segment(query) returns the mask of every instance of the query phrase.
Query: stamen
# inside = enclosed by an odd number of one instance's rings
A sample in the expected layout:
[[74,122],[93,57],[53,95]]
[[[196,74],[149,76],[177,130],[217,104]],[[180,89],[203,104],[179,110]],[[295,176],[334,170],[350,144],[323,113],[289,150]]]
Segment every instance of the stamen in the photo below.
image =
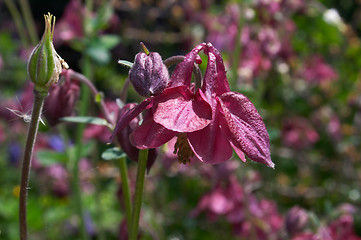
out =
[[178,162],[181,164],[185,164],[190,163],[190,158],[194,156],[194,153],[189,145],[187,138],[185,133],[182,133],[177,136],[177,140],[174,146],[174,151],[173,153],[178,155]]

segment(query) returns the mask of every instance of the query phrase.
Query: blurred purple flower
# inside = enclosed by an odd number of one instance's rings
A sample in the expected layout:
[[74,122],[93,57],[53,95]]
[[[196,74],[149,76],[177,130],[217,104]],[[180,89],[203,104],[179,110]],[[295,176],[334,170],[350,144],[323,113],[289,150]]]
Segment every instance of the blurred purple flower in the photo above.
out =
[[310,83],[317,84],[323,83],[324,82],[333,81],[337,79],[338,75],[336,71],[329,65],[325,62],[321,56],[317,55],[315,55],[306,61],[306,64],[301,71],[301,77],[303,78]]
[[224,216],[231,225],[232,225],[235,235],[247,239],[251,238],[252,234],[256,234],[257,238],[255,239],[278,239],[276,238],[283,225],[283,217],[279,214],[275,203],[265,199],[259,200],[252,194],[239,184],[235,176],[229,176],[229,180],[225,182],[223,181],[218,183],[212,191],[204,195],[199,202],[197,208],[191,212],[191,217],[194,217],[205,211],[209,220],[214,221],[220,216]]
[[341,215],[337,220],[333,221],[329,226],[329,228],[331,232],[332,239],[338,239],[357,240],[361,240],[361,237],[357,236],[354,230],[354,220],[352,215],[348,214]]
[[311,125],[307,119],[300,117],[292,117],[285,120],[282,125],[282,140],[284,145],[298,149],[303,149],[309,147],[319,140],[319,136],[315,129]]
[[18,166],[21,158],[22,156],[22,146],[17,142],[11,142],[8,146],[7,148],[8,160],[10,164],[10,165],[14,166]]
[[302,232],[305,228],[308,222],[308,214],[306,210],[297,206],[295,206],[290,209],[286,215],[285,222],[285,227],[288,234],[291,237]]
[[60,136],[56,135],[51,135],[49,141],[49,145],[50,143],[51,148],[58,152],[64,152],[65,150],[65,144],[63,140]]
[[69,78],[65,71],[65,78],[63,83],[57,84],[53,84],[50,88],[48,97],[45,99],[44,108],[44,114],[46,118],[48,123],[52,126],[54,126],[59,123],[59,119],[66,116],[70,116],[72,114],[76,101],[78,98],[80,93],[80,89],[78,83],[73,80]]
[[45,167],[41,167],[37,169],[37,180],[45,184],[44,186],[52,192],[56,197],[60,198],[64,198],[68,196],[70,192],[69,180],[69,176],[67,171],[66,170],[63,165],[59,164],[53,164],[53,165]]

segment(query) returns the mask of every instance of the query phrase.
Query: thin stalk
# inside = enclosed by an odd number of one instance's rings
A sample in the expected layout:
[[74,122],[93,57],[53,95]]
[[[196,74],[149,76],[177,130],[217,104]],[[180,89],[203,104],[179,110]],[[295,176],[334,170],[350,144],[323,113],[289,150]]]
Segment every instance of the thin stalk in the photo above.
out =
[[35,46],[39,41],[36,30],[32,14],[30,10],[31,9],[29,4],[28,0],[21,0],[19,1],[20,3],[21,11],[23,15],[25,21],[26,27],[27,27],[31,42],[31,44]]
[[128,179],[127,168],[126,157],[123,157],[119,159],[119,167],[121,178],[122,190],[123,198],[125,209],[126,214],[127,226],[130,226],[131,223],[132,213],[131,195],[130,192]]
[[[82,199],[80,186],[79,173],[79,161],[80,161],[83,144],[82,142],[84,129],[85,129],[85,124],[79,124],[76,133],[75,147],[76,145],[75,156],[72,167],[73,179],[73,186],[75,206],[79,220],[80,226],[80,232],[82,240],[87,240],[88,236],[86,232],[84,217],[84,211],[82,203]],[[79,116],[83,116],[87,114],[90,91],[86,85],[82,85],[81,90],[80,108],[79,112]],[[91,70],[90,69],[90,62],[88,58],[84,57],[83,71],[85,75],[90,75]]]
[[40,93],[34,90],[34,94],[35,98],[34,98],[32,114],[31,121],[29,126],[24,155],[22,166],[19,202],[19,208],[20,240],[27,240],[28,233],[27,232],[27,200],[29,187],[29,179],[31,168],[31,164],[33,152],[39,124],[41,112],[43,107],[44,101],[48,93]]
[[128,225],[129,233],[129,239],[132,240],[136,240],[138,237],[139,220],[142,201],[142,196],[143,192],[145,175],[148,156],[148,149],[141,149],[139,152],[138,166],[137,171],[135,194],[133,203],[132,222],[130,226],[130,229]]
[[16,6],[13,0],[6,0],[4,1],[14,21],[19,35],[23,45],[26,49],[29,45],[29,43],[27,37],[25,33],[26,32],[23,26],[21,15],[16,7]]
[[[240,62],[240,55],[242,54],[241,37],[243,25],[243,22],[242,13],[239,18],[238,27],[237,33],[235,41],[235,48],[232,57],[232,77],[230,81],[231,86],[234,87],[236,86],[238,77],[238,69]],[[240,2],[240,8],[242,12],[243,10],[243,6]]]

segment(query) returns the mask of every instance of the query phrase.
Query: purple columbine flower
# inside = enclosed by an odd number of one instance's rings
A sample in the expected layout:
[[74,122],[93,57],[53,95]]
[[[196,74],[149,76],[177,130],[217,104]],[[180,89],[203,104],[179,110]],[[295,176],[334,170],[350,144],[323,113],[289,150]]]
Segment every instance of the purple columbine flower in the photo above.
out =
[[[232,157],[232,147],[241,159],[245,161],[244,153],[252,160],[263,163],[273,168],[274,164],[271,160],[269,138],[266,128],[261,117],[252,103],[242,94],[230,91],[222,58],[219,52],[209,43],[202,43],[185,56],[185,60],[177,66],[172,75],[168,87],[160,94],[152,98],[147,98],[140,104],[125,114],[118,122],[113,136],[144,110],[149,108],[149,112],[141,125],[135,129],[131,137],[134,145],[139,148],[154,148],[164,144],[175,136],[179,137],[175,146],[180,161],[184,163],[194,154],[202,161],[210,164],[222,162]],[[202,88],[192,91],[191,84],[192,69],[198,55],[202,49],[208,56],[208,62]]]

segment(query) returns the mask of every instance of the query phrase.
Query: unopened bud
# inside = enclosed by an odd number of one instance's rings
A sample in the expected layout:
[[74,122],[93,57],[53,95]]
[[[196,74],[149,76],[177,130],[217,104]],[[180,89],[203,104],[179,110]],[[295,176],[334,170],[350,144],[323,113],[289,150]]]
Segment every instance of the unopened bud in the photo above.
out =
[[34,89],[39,92],[48,93],[49,88],[52,84],[57,82],[60,74],[62,70],[62,66],[61,59],[56,52],[52,43],[55,23],[55,17],[48,12],[48,15],[44,15],[45,21],[45,30],[41,40],[32,52],[29,59],[27,68],[29,76],[31,80],[35,84]]
[[136,55],[134,64],[133,65],[129,72],[129,78],[132,83],[135,90],[142,96],[147,97],[159,94],[164,90],[168,83],[169,79],[169,74],[167,68],[163,63],[161,56],[157,52],[152,52],[148,55],[145,53],[141,52]]

